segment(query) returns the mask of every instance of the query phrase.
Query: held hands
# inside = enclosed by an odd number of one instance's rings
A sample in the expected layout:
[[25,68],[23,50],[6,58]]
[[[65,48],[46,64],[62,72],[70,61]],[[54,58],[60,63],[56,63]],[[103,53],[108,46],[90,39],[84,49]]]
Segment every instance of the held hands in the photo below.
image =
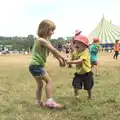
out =
[[59,63],[60,67],[65,67],[66,65],[70,65],[71,63],[69,59],[65,58],[61,59],[59,59]]
[[66,64],[69,64],[67,65],[71,64],[70,60],[69,59],[65,59]]
[[68,65],[69,63],[68,64],[68,59],[64,58],[62,59],[60,59],[59,62],[60,67],[65,67],[67,63]]
[[65,67],[66,65],[65,59],[60,59],[59,62],[60,67]]
[[67,58],[65,58],[65,63],[68,65],[72,64],[71,63],[71,61]]

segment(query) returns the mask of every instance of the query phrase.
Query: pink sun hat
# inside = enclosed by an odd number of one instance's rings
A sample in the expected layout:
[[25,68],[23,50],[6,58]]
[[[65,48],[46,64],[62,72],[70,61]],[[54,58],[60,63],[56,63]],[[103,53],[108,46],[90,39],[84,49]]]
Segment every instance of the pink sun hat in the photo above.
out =
[[75,37],[74,41],[79,41],[86,45],[88,47],[89,46],[89,42],[88,38],[82,35],[79,35]]

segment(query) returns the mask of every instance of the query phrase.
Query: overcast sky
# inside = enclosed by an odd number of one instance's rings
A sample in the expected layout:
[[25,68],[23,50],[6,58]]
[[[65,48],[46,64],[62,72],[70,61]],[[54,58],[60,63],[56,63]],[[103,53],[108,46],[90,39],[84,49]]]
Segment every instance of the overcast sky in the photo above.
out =
[[26,36],[30,34],[36,35],[36,31],[39,24],[43,19],[49,19],[55,22],[57,28],[53,37],[54,38],[60,36],[64,36],[62,37],[68,36],[72,36],[74,33],[75,29],[80,29],[82,30],[84,35],[88,35],[96,26],[100,21],[104,13],[105,18],[109,21],[112,20],[112,24],[113,23],[117,25],[120,25],[120,0],[0,0],[0,36]]

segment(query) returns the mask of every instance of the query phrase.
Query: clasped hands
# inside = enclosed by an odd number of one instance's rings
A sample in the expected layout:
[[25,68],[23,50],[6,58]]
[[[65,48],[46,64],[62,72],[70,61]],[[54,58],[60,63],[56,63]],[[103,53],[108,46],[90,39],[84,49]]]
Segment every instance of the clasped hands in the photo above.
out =
[[66,58],[62,58],[64,59],[59,60],[59,63],[60,67],[64,67],[69,64],[70,64],[70,60]]

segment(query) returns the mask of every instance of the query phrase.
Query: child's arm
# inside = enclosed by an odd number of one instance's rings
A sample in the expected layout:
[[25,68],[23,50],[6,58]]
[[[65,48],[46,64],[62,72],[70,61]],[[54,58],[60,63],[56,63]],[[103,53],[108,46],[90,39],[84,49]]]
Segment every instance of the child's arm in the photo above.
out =
[[66,65],[66,60],[64,59],[63,61],[61,58],[57,57],[57,58],[59,62],[60,67],[65,67]]
[[59,56],[61,59],[65,59],[64,58],[56,48],[54,48],[50,42],[42,38],[37,39],[39,40],[40,44],[47,48],[48,48],[49,52],[50,50],[54,56],[58,58]]
[[76,60],[68,61],[67,64],[82,64],[83,60],[84,59],[80,59]]

